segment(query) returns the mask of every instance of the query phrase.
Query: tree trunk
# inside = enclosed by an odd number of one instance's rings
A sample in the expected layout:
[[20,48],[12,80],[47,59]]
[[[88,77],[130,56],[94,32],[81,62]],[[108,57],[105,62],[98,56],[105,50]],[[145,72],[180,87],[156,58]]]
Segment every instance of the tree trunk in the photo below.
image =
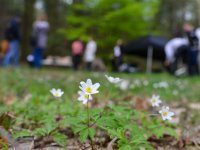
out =
[[30,36],[32,28],[32,24],[34,19],[35,10],[34,9],[34,5],[36,1],[37,0],[24,0],[24,6],[22,20],[22,33],[21,48],[22,52],[20,53],[22,54],[21,57],[24,60],[28,54],[32,51],[29,42],[30,44]]

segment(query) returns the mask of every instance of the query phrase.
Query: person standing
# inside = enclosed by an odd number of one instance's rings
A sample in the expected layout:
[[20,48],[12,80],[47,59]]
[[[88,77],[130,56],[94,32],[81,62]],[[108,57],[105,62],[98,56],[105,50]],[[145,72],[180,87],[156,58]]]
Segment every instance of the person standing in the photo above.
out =
[[5,34],[5,38],[8,42],[9,43],[9,47],[7,52],[4,58],[3,62],[3,66],[10,66],[10,65],[14,66],[18,66],[19,62],[20,53],[19,52],[20,33],[20,18],[17,16],[13,18],[9,23],[7,28],[6,29]]
[[180,37],[176,37],[172,39],[167,42],[164,49],[165,51],[165,57],[166,55],[164,66],[168,69],[170,73],[174,74],[177,69],[178,69],[177,67],[178,63],[178,59],[183,52],[182,53],[182,48],[188,45],[188,43],[187,39]]
[[97,45],[95,41],[91,36],[90,39],[87,44],[86,47],[84,55],[84,59],[86,63],[86,68],[89,72],[92,68],[92,64],[95,59],[96,55],[95,57],[97,49]]
[[46,47],[47,43],[49,27],[49,22],[48,24],[47,19],[45,15],[41,15],[43,16],[39,16],[37,20],[34,22],[32,30],[31,39],[31,44],[33,47],[33,67],[36,68],[40,68],[42,63],[43,53]]
[[80,39],[75,40],[72,44],[71,48],[72,50],[72,54],[73,68],[75,70],[77,70],[81,61],[81,57],[83,53],[83,44]]
[[188,74],[192,76],[193,75],[199,75],[198,60],[199,44],[199,42],[198,37],[197,37],[195,28],[190,24],[189,23],[185,23],[183,26],[183,28],[184,30],[189,43],[188,50]]
[[119,69],[119,68],[122,62],[122,41],[120,38],[119,41],[118,39],[114,48],[114,53],[113,54],[114,58],[113,71],[117,71],[118,73]]

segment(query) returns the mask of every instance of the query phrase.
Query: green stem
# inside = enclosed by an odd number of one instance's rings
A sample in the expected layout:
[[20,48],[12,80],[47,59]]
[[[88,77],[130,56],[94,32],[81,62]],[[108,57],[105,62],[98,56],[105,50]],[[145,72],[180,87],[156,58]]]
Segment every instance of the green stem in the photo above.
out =
[[57,108],[59,118],[60,116],[60,111],[61,107],[60,109],[60,103],[61,99],[57,99]]
[[94,150],[93,146],[93,142],[92,138],[90,138],[89,134],[90,122],[90,118],[89,105],[88,104],[89,104],[87,100],[87,119],[88,118],[87,122],[88,132],[88,136],[91,142],[91,146],[92,150]]

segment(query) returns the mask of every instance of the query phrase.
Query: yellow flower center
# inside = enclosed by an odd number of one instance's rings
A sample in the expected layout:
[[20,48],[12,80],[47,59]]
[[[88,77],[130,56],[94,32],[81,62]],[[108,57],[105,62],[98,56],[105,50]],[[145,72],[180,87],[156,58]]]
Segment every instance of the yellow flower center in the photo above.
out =
[[57,92],[56,92],[53,94],[57,97],[59,97],[59,93]]
[[155,103],[156,101],[157,100],[153,99],[152,102]]
[[168,114],[169,113],[165,111],[164,113],[163,111],[163,116],[167,116]]
[[87,87],[86,90],[87,93],[91,93],[92,92],[92,88],[91,87]]

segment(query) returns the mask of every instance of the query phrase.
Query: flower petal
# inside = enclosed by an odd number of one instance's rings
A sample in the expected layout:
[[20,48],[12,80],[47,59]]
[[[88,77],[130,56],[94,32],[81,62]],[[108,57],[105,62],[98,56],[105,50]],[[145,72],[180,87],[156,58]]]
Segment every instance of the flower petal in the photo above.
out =
[[87,79],[86,84],[88,85],[86,86],[91,86],[92,84],[92,83],[91,79]]
[[96,83],[93,85],[93,89],[96,91],[100,86],[100,84],[99,83]]

